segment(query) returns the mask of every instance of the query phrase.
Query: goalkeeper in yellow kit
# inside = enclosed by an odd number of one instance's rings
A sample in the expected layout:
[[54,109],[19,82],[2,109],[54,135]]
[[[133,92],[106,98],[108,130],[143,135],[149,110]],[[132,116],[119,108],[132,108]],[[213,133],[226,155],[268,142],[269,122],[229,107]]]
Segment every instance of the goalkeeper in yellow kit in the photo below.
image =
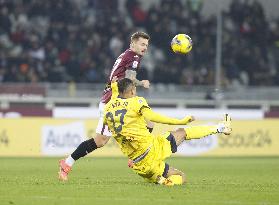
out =
[[146,126],[146,120],[159,123],[174,125],[186,125],[195,119],[191,116],[187,116],[181,120],[164,116],[152,111],[143,97],[136,96],[136,87],[132,80],[124,78],[117,83],[116,82],[112,84],[112,98],[106,105],[104,123],[107,124],[113,136],[119,145],[122,151],[130,160],[130,167],[139,175],[151,182],[166,185],[183,184],[185,181],[185,177],[184,173],[170,166],[164,162],[165,159],[177,151],[177,148],[184,140],[197,139],[216,133],[223,133],[227,135],[231,133],[230,117],[226,114],[225,116],[225,120],[216,125],[210,126],[195,126],[184,128],[180,128],[175,131],[168,132],[162,135],[155,136],[150,133]]

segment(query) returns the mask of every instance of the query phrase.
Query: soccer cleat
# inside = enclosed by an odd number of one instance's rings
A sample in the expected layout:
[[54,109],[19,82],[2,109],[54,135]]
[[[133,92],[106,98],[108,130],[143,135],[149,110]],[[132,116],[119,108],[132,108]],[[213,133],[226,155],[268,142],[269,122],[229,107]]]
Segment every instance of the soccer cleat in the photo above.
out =
[[218,128],[217,129],[218,133],[222,133],[226,135],[230,135],[232,131],[231,124],[231,116],[230,118],[229,114],[225,114],[224,119],[221,123],[218,124]]
[[58,174],[59,180],[66,181],[68,180],[68,175],[71,170],[71,167],[65,163],[65,162],[64,158],[63,160],[60,160],[59,163],[59,170]]
[[167,179],[171,181],[174,185],[182,185],[183,183],[183,179],[181,175],[172,175],[167,178]]
[[174,182],[168,178],[166,178],[162,176],[160,176],[159,178],[158,176],[157,182],[158,184],[168,186],[174,186]]
[[170,179],[166,178],[163,184],[163,185],[168,186],[173,186],[176,184]]

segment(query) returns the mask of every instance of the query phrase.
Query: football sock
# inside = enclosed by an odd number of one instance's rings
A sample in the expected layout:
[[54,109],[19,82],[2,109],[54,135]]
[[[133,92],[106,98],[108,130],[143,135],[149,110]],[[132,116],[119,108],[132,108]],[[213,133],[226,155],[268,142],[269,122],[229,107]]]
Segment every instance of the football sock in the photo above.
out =
[[177,175],[172,175],[167,178],[167,179],[171,180],[175,185],[182,185],[183,182],[182,177],[183,176]]
[[72,167],[75,161],[71,156],[70,154],[67,158],[66,157],[65,163],[71,167]]
[[83,157],[89,153],[90,153],[96,149],[98,148],[93,138],[90,139],[85,141],[80,144],[77,148],[71,155],[71,156],[75,161],[82,157]]
[[213,126],[194,126],[185,128],[186,136],[186,140],[194,139],[198,139],[209,135],[218,133],[217,126],[215,125]]

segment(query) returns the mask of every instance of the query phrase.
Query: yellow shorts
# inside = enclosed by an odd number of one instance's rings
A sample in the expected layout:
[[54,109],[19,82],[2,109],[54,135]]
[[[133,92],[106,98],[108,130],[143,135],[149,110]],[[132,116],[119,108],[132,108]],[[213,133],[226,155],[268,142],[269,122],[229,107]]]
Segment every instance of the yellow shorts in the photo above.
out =
[[[144,178],[150,182],[157,182],[158,177],[162,176],[167,172],[169,167],[168,166],[164,161],[167,157],[168,157],[174,152],[173,147],[174,146],[173,143],[175,143],[172,135],[168,132],[166,133],[158,136],[154,136],[154,139],[153,144],[148,154],[140,161],[134,164],[132,168],[136,173]],[[173,140],[170,140],[170,138],[173,139]],[[176,146],[175,149],[177,148]]]

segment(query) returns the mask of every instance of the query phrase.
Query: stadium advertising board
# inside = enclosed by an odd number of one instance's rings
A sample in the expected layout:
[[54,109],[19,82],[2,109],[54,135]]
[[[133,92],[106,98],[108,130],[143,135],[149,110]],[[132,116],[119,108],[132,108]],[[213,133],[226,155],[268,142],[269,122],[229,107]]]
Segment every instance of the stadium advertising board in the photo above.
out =
[[0,97],[7,97],[15,99],[22,98],[41,98],[45,96],[46,96],[46,89],[43,85],[39,84],[18,84],[20,85],[14,84],[2,84],[0,88]]
[[[231,135],[228,136],[224,135],[213,135],[200,139],[188,141],[185,142],[178,147],[178,151],[177,155],[188,156],[274,156],[279,156],[279,138],[277,137],[278,133],[277,133],[279,121],[278,119],[266,119],[264,120],[234,120],[232,124],[233,131]],[[161,130],[165,131],[174,129],[176,127],[170,126],[167,127],[162,125],[157,125],[156,131]],[[207,122],[203,121],[198,121],[191,124],[193,125],[210,124]]]
[[28,117],[52,117],[52,110],[47,109],[43,106],[37,106],[39,107],[33,106],[19,106],[17,107],[11,107],[7,109],[1,109],[0,107],[0,118],[11,118]]
[[[234,120],[239,119],[237,120],[246,119],[244,120],[253,119],[264,119],[264,113],[262,110],[256,109],[242,110],[244,109],[229,109],[231,110],[223,109],[192,109],[176,108],[178,109],[170,108],[154,108],[153,110],[162,114],[166,115],[170,117],[181,118],[185,117],[185,115],[192,115],[196,117],[196,119],[209,120],[215,119],[215,120],[219,119],[225,113],[229,113]],[[90,107],[91,108],[71,107],[55,107],[53,110],[53,118],[73,118],[90,119],[99,118],[99,113],[98,108]]]
[[43,155],[64,155],[65,153],[69,153],[73,150],[82,142],[87,139],[86,138],[85,136],[86,132],[84,122],[80,121],[76,121],[76,122],[67,123],[62,125],[42,125],[41,134],[42,138],[41,143],[41,151]]
[[[0,156],[60,156],[69,154],[88,136],[94,136],[97,120],[65,119],[39,118],[18,118],[16,119],[0,119]],[[182,144],[178,150],[178,155],[189,156],[279,156],[279,140],[277,134],[279,119],[268,119],[264,120],[233,120],[233,132],[231,136],[219,135],[214,135],[198,140],[192,140]],[[123,156],[120,151],[115,141],[112,138],[104,148],[96,150],[92,155],[95,156]],[[154,134],[159,134],[172,129],[176,127],[161,125],[155,125]],[[200,121],[192,124],[203,124],[207,122]]]
[[[62,156],[71,153],[81,142],[85,140],[87,136],[90,136],[95,133],[95,129],[97,125],[97,120],[64,119],[42,118],[4,118],[0,120],[0,156]],[[93,154],[98,155],[108,156],[117,155],[121,155],[120,151],[115,143],[111,140],[105,148],[101,150],[98,150]]]
[[11,118],[0,119],[0,156],[39,156],[41,151],[40,150],[40,137],[39,133],[41,128],[41,124],[39,119],[35,120],[35,119]]

